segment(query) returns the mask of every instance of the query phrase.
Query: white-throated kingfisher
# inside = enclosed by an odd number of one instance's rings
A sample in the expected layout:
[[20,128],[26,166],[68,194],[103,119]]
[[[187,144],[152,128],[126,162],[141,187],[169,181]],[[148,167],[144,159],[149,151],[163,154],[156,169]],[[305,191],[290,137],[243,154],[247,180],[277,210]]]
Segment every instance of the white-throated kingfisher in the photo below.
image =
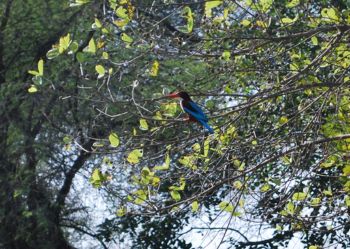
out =
[[182,92],[178,92],[167,95],[167,97],[172,98],[181,98],[180,105],[183,111],[187,113],[189,116],[189,121],[192,121],[197,122],[203,125],[209,132],[209,133],[213,134],[214,132],[213,128],[209,126],[208,121],[208,119],[200,107],[194,102],[193,102],[191,98],[187,92],[181,91]]

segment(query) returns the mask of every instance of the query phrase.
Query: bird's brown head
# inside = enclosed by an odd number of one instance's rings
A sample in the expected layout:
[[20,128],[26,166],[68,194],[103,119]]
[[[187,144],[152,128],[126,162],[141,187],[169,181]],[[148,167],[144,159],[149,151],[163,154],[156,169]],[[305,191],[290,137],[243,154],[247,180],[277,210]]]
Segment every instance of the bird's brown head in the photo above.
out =
[[183,91],[179,91],[181,92],[176,92],[168,95],[165,97],[174,98],[182,98],[184,100],[188,100],[190,101],[191,99],[188,93]]

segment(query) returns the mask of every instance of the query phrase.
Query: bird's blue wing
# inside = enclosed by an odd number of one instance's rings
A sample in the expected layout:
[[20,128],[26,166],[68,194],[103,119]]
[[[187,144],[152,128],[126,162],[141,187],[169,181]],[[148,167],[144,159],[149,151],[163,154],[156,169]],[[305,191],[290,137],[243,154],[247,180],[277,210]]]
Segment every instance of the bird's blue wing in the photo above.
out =
[[197,104],[192,101],[188,101],[190,102],[186,102],[183,107],[185,112],[189,113],[191,115],[197,119],[199,120],[208,121],[208,119],[205,114],[204,114],[202,110]]

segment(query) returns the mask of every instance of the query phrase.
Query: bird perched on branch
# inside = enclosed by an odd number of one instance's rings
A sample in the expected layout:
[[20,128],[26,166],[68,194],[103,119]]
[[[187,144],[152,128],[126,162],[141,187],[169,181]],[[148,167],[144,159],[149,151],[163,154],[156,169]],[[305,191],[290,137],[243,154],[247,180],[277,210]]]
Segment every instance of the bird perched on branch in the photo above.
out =
[[209,126],[208,121],[208,119],[199,106],[194,102],[193,102],[191,98],[187,92],[181,91],[182,92],[178,92],[167,95],[166,97],[173,98],[181,98],[180,104],[183,111],[187,113],[189,116],[189,121],[197,122],[203,125],[209,132],[209,133],[213,134],[214,132],[213,128]]

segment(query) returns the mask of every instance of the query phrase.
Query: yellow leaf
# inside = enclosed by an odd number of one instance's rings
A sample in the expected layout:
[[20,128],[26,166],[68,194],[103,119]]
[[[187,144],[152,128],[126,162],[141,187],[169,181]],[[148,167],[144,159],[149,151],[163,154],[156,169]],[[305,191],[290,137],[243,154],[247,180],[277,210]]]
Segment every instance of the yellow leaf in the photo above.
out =
[[323,8],[321,12],[321,16],[322,16],[324,21],[331,23],[340,23],[340,18],[337,9],[333,8]]
[[320,202],[321,202],[321,198],[312,198],[310,202],[310,205],[314,207],[315,206],[319,206]]
[[288,118],[285,116],[281,116],[283,117],[280,117],[279,121],[278,121],[280,125],[282,125],[288,122]]
[[96,52],[96,45],[94,39],[92,38],[89,42],[87,52],[95,54]]
[[228,202],[226,201],[222,201],[220,204],[219,202],[219,206],[220,210],[229,212],[233,212],[234,210],[234,206]]
[[109,58],[109,54],[107,52],[103,52],[102,55],[103,60],[104,59],[108,59]]
[[60,38],[59,43],[59,53],[61,54],[68,49],[69,46],[71,42],[70,36],[69,32],[66,36]]
[[124,42],[128,43],[132,43],[133,42],[133,38],[129,36],[125,33],[123,33],[121,34],[121,38]]
[[199,153],[201,151],[201,147],[199,143],[195,143],[192,147],[193,151]]
[[179,192],[174,190],[170,192],[172,198],[176,201],[180,201],[181,200],[181,196]]
[[309,249],[319,249],[319,246],[313,245],[312,245],[307,248]]
[[97,28],[101,28],[102,26],[102,24],[99,19],[95,18],[95,24]]
[[105,72],[105,68],[101,65],[96,65],[95,68],[96,72],[100,75],[98,77],[100,78],[104,76]]
[[294,193],[292,197],[292,200],[298,201],[302,201],[306,199],[307,197],[307,193],[301,192],[296,192],[298,193]]
[[118,135],[116,133],[112,132],[109,136],[109,141],[111,146],[114,147],[118,147],[120,143],[120,141]]
[[268,26],[268,24],[266,22],[258,20],[259,21],[256,21],[257,26],[264,28],[267,28]]
[[128,18],[127,9],[125,9],[125,8],[121,6],[117,8],[115,12],[116,12],[116,14],[119,18],[126,19]]
[[350,197],[349,196],[345,196],[345,203],[347,207],[350,207]]
[[114,21],[114,24],[118,26],[119,28],[123,28],[125,26],[129,23],[129,19],[118,19]]
[[167,152],[165,159],[165,161],[162,166],[156,166],[152,169],[157,170],[168,170],[170,165],[170,157],[168,153]]
[[38,63],[38,70],[39,76],[43,76],[44,70],[44,64],[43,59],[40,59]]
[[143,155],[143,151],[140,149],[136,149],[132,151],[131,151],[128,156],[127,159],[128,162],[132,164],[136,164],[140,162],[140,159]]
[[126,207],[122,207],[118,209],[116,213],[117,216],[120,217],[124,216],[125,215],[127,211]]
[[222,4],[223,1],[222,0],[220,1],[207,1],[205,4],[205,16],[208,17],[212,17],[212,9],[216,7],[217,7]]
[[242,189],[243,185],[241,181],[238,180],[234,182],[233,185],[236,189]]
[[156,59],[153,64],[150,72],[150,75],[154,77],[158,75],[159,67],[159,63]]
[[229,61],[231,56],[231,53],[229,51],[225,51],[222,53],[222,57],[225,61]]
[[140,126],[138,127],[142,130],[148,130],[149,129],[147,121],[145,119],[141,119],[139,120]]
[[192,211],[193,212],[197,212],[199,208],[199,206],[198,201],[194,201],[194,203],[193,201],[191,205]]
[[343,172],[344,176],[350,176],[350,165],[346,165],[343,169]]
[[287,9],[288,8],[292,8],[298,5],[299,5],[300,1],[301,0],[292,0],[290,1],[286,4]]
[[99,49],[103,47],[104,47],[105,44],[106,43],[101,40],[98,40],[97,45],[98,50]]
[[37,87],[35,85],[31,85],[30,89],[29,87],[28,90],[29,93],[34,93],[38,91]]
[[264,193],[265,192],[269,191],[271,188],[272,187],[268,184],[263,184],[265,185],[261,186],[260,191]]
[[250,26],[251,22],[249,20],[245,19],[246,20],[242,20],[240,23],[245,27],[246,27]]

